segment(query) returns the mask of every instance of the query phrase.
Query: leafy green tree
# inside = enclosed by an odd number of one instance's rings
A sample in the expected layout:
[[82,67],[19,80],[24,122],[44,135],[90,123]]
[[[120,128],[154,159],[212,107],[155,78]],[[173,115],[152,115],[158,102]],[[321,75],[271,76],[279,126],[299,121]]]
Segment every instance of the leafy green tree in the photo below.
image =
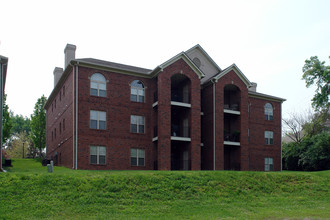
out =
[[292,142],[287,144],[283,144],[283,149],[282,153],[283,159],[283,169],[290,170],[302,170],[306,171],[329,170],[330,168],[330,132],[323,132],[318,134],[311,137],[306,136],[300,143]]
[[11,134],[11,130],[13,126],[8,105],[6,103],[6,99],[7,95],[5,94],[3,97],[3,122],[2,120],[3,126],[3,133],[2,140],[4,144],[10,136]]
[[302,79],[304,79],[306,83],[307,88],[314,84],[317,86],[316,93],[313,98],[312,101],[312,105],[315,110],[318,111],[322,109],[328,109],[330,106],[329,102],[330,88],[330,66],[326,66],[324,61],[320,61],[317,56],[313,56],[309,59],[305,60],[305,64],[303,67],[303,75]]
[[300,156],[305,149],[304,150],[304,146],[300,145],[302,144],[297,142],[292,142],[290,143],[283,143],[282,148],[282,155],[283,169],[286,170],[296,170],[294,171],[302,170],[303,168],[301,164],[299,164]]
[[329,125],[330,118],[330,114],[326,109],[319,112],[317,112],[311,116],[311,120],[307,121],[306,122],[303,126],[303,130],[305,135],[309,137],[312,137],[325,131],[329,131],[330,130]]
[[326,132],[323,132],[323,133],[316,135],[311,138],[306,138],[302,143],[304,149],[305,147],[305,151],[300,155],[299,163],[303,168],[303,170],[312,171],[325,170],[329,170],[330,168],[330,133]]
[[29,134],[31,130],[30,126],[30,122],[31,122],[30,118],[22,116],[23,115],[14,115],[16,116],[12,116],[11,119],[13,123],[12,134],[18,134],[22,132],[27,132],[25,133]]
[[34,147],[39,149],[40,151],[40,158],[42,154],[42,149],[45,148],[46,140],[46,112],[44,108],[45,102],[46,104],[47,99],[43,94],[42,97],[38,99],[35,105],[33,114],[31,116],[31,131],[30,136],[34,145]]

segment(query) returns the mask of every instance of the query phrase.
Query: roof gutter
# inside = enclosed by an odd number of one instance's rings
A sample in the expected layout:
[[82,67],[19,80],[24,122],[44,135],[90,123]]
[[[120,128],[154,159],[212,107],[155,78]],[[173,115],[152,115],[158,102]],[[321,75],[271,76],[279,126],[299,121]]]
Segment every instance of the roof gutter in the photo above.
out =
[[81,60],[71,60],[72,64],[78,64],[81,66],[85,66],[97,68],[101,68],[108,71],[111,71],[123,73],[130,75],[138,75],[142,77],[149,77],[149,76],[152,71],[148,72],[148,73],[136,71],[126,69],[117,67],[112,67],[105,65],[90,62]]

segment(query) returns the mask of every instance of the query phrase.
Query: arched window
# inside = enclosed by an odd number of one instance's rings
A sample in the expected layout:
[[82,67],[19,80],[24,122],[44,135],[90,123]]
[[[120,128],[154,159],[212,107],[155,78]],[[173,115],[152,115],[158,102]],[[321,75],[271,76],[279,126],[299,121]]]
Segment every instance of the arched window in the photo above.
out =
[[138,102],[144,102],[145,100],[145,88],[142,82],[138,80],[135,80],[130,84],[131,88],[131,101]]
[[266,103],[264,107],[265,116],[265,120],[273,120],[273,107],[270,103]]
[[91,78],[90,91],[90,95],[105,97],[106,97],[106,81],[105,77],[102,74],[98,73],[94,73]]

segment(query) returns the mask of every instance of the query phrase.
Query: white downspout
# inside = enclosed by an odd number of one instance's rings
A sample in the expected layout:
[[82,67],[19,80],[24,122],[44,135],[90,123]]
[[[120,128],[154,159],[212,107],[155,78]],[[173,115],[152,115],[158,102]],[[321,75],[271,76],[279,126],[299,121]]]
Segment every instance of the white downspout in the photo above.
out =
[[73,67],[73,71],[72,88],[73,88],[72,92],[72,96],[73,100],[72,105],[73,107],[72,108],[73,116],[72,114],[73,119],[72,126],[73,124],[72,130],[73,128],[72,133],[73,131],[72,135],[73,134],[72,138],[73,146],[73,165],[72,169],[76,168],[75,167],[75,129],[74,131],[75,127],[75,122],[74,118],[75,120],[74,108],[75,104],[74,95],[75,88],[74,86],[75,72],[75,68],[76,67],[72,66]]
[[76,70],[76,152],[75,150],[76,156],[76,169],[77,171],[78,159],[78,153],[77,155],[78,147],[78,64],[80,63],[77,63]]
[[215,110],[215,81],[212,81],[213,85],[213,170],[216,170],[215,165],[215,157],[216,159],[215,154],[215,133],[216,135],[215,129],[216,125],[215,127],[215,120],[216,122],[215,117],[216,117]]

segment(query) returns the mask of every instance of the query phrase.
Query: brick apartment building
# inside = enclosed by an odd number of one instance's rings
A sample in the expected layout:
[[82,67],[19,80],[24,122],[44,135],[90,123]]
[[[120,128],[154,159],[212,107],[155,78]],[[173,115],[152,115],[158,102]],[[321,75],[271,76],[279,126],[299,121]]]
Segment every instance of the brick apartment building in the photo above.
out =
[[250,82],[235,64],[225,69],[221,69],[203,49],[199,44],[179,54],[153,69],[147,69],[89,58],[75,59],[76,46],[68,44],[65,49],[65,68],[54,68],[54,88],[45,106],[47,113],[47,157],[53,159],[55,164],[75,169],[148,170],[221,170],[225,169],[244,170],[277,171],[281,170],[281,105],[284,99],[256,92],[256,84]]

